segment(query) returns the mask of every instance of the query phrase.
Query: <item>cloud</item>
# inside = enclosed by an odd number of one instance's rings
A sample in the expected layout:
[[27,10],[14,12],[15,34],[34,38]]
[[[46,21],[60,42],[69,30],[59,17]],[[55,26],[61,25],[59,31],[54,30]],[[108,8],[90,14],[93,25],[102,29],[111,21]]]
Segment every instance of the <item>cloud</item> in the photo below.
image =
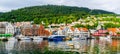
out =
[[0,0],[0,12],[4,12],[9,11],[13,9],[16,9],[25,7],[29,6],[44,5],[48,4],[57,5],[62,5],[71,6],[86,7],[93,9],[100,9],[110,11],[117,13],[120,13],[119,8],[120,10],[120,8],[119,4],[120,0]]

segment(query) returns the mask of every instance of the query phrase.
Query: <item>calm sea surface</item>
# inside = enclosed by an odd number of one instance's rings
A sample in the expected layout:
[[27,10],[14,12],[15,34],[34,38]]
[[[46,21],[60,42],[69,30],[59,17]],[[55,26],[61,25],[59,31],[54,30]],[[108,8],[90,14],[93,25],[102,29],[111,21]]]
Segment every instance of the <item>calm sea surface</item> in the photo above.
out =
[[106,39],[100,40],[93,39],[91,40],[79,40],[71,41],[57,42],[49,42],[46,40],[42,41],[44,40],[37,40],[29,41],[31,40],[17,41],[10,41],[4,42],[0,41],[0,54],[28,54],[33,52],[33,50],[41,49],[45,49],[43,48],[47,47],[51,49],[57,49],[55,48],[60,49],[64,51],[67,51],[72,50],[77,51],[81,53],[96,54],[120,54],[120,41],[119,39],[105,40]]

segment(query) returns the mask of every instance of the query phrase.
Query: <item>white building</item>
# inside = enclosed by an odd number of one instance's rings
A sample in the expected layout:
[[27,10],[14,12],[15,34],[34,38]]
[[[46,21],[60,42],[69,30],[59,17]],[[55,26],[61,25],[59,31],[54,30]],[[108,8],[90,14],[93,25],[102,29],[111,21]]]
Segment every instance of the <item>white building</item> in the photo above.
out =
[[67,35],[70,36],[86,36],[86,37],[90,36],[90,33],[87,28],[74,28],[72,27],[67,30]]
[[75,28],[74,33],[75,36],[80,35],[80,30],[77,28]]
[[63,31],[62,33],[63,29],[62,28],[58,28],[58,32],[57,30],[58,35],[63,35]]
[[69,36],[73,36],[74,34],[74,28],[72,27],[70,28],[69,26],[69,29],[67,31],[67,35]]
[[15,31],[14,26],[10,23],[6,23],[6,27],[5,31],[6,29],[5,33],[8,34],[14,34]]

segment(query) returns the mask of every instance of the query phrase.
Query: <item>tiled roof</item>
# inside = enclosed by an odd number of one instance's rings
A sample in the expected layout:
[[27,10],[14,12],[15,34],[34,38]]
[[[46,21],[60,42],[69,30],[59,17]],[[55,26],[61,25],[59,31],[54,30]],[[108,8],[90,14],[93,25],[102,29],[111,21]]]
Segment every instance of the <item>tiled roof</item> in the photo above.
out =
[[88,31],[88,29],[86,28],[78,28],[79,31]]
[[61,27],[60,26],[60,30],[63,30],[65,28]]
[[69,28],[73,31],[75,30],[73,27]]
[[110,32],[110,31],[113,32],[117,32],[117,28],[110,28],[106,29]]

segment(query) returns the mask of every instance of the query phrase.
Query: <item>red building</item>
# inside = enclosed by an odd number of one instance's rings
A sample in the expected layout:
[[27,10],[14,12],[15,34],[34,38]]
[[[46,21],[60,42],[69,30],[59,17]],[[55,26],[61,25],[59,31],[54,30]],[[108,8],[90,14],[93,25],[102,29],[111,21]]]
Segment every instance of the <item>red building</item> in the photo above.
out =
[[109,31],[105,30],[99,29],[101,30],[97,30],[94,34],[93,32],[92,36],[106,36],[108,34],[105,34]]

